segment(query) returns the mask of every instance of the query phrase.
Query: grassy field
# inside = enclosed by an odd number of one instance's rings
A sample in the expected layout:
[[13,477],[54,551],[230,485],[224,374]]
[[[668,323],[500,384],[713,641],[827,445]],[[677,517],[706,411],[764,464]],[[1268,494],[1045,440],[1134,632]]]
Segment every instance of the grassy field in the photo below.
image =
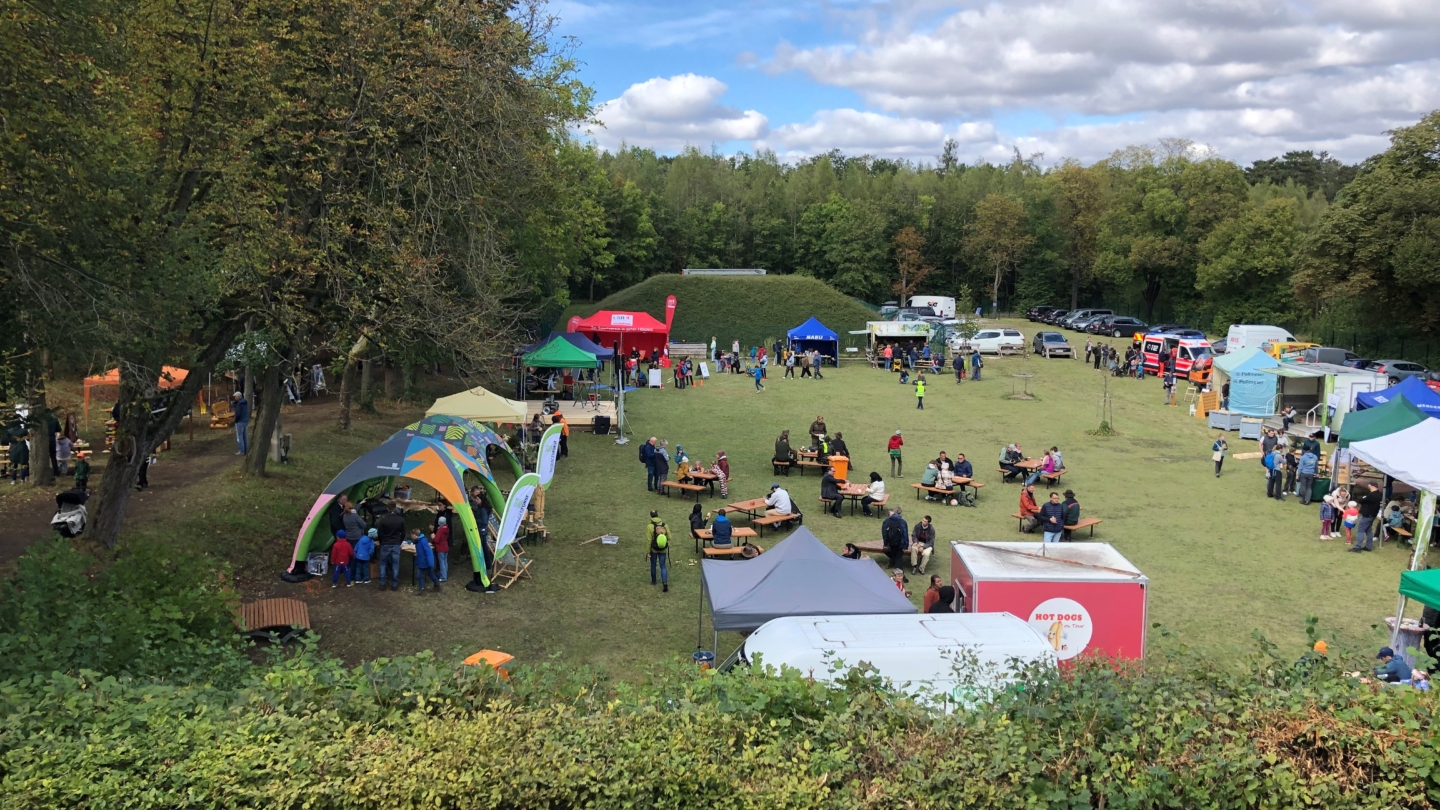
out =
[[[1112,543],[1151,578],[1150,618],[1181,641],[1225,659],[1251,644],[1255,628],[1297,655],[1304,641],[1304,617],[1314,613],[1330,645],[1360,650],[1380,640],[1374,623],[1391,612],[1406,552],[1392,546],[1368,555],[1346,555],[1341,541],[1319,542],[1316,508],[1264,499],[1259,461],[1231,461],[1218,481],[1210,471],[1211,432],[1182,408],[1165,408],[1159,381],[1110,380],[1117,436],[1092,437],[1105,377],[1079,362],[1026,357],[989,360],[982,383],[934,380],[923,412],[896,376],[857,365],[828,371],[823,381],[770,379],[763,394],[744,376],[716,377],[700,389],[637,392],[626,399],[635,441],[657,435],[703,459],[724,448],[732,461],[731,500],[762,496],[773,479],[769,462],[780,429],[801,437],[817,413],[846,437],[858,475],[880,471],[910,520],[931,513],[941,540],[1019,540],[1013,519],[1020,487],[1000,484],[994,462],[1003,444],[1017,440],[1034,456],[1052,444],[1061,446],[1069,469],[1064,484],[1075,490],[1086,515],[1104,519],[1094,539]],[[312,591],[279,581],[300,522],[316,494],[340,468],[420,413],[418,408],[387,405],[345,434],[333,428],[333,398],[285,409],[285,429],[295,435],[294,461],[266,479],[242,478],[228,431],[200,431],[194,443],[181,436],[151,475],[154,489],[135,498],[127,541],[159,541],[231,562],[247,595],[300,595],[307,599],[323,647],[351,661],[429,649],[446,652],[498,647],[531,662],[551,656],[604,666],[622,677],[663,658],[696,648],[699,568],[688,539],[676,544],[669,594],[650,586],[642,531],[650,509],[658,509],[673,528],[685,527],[690,502],[647,494],[635,442],[617,447],[613,438],[574,433],[547,503],[551,542],[532,548],[534,579],[489,597],[464,591],[465,561],[452,552],[456,576],[442,594],[380,593],[374,586]],[[974,510],[916,502],[908,485],[941,449],[968,454],[986,485]],[[879,521],[858,516],[834,520],[816,509],[819,477],[783,478],[813,531],[830,546],[879,538]],[[889,480],[884,441],[897,428],[905,432],[907,468],[904,480]],[[1032,374],[1030,401],[1008,399],[1019,373]],[[619,546],[579,543],[602,533],[618,534]],[[949,556],[938,552],[930,572],[948,575]],[[722,653],[739,640],[722,637]],[[910,583],[918,601],[924,582]],[[707,510],[723,503],[706,497]]]
[[765,343],[784,335],[813,315],[839,334],[842,345],[847,345],[848,331],[864,329],[865,322],[877,317],[872,311],[820,281],[805,276],[710,277],[668,274],[656,276],[593,304],[576,304],[567,309],[557,321],[556,328],[562,328],[572,315],[585,317],[601,309],[645,311],[663,321],[665,298],[672,294],[678,297],[672,339],[683,342],[708,342],[712,336],[720,337],[728,349],[731,339],[738,339],[745,345]]

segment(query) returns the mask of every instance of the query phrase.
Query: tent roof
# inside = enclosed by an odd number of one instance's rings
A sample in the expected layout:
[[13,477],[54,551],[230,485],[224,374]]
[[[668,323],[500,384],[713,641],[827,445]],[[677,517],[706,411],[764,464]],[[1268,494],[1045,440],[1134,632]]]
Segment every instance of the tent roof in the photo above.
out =
[[598,364],[597,356],[579,348],[570,342],[557,336],[552,336],[543,346],[523,356],[523,363],[528,366],[547,368],[595,368]]
[[1423,570],[1402,572],[1400,580],[1399,593],[1432,608],[1440,609],[1440,569]]
[[805,322],[787,332],[787,337],[792,340],[825,341],[838,341],[838,335],[812,316]]
[[614,358],[614,350],[598,345],[579,332],[553,332],[552,336],[556,335],[568,341],[580,349],[596,356],[600,360],[608,360]]
[[1427,420],[1426,414],[1404,397],[1397,397],[1382,405],[1348,414],[1343,422],[1339,446],[1343,448],[1356,443],[1388,435],[1409,428]]
[[1032,542],[953,542],[952,548],[970,572],[978,579],[993,580],[1038,581],[1149,582],[1142,572],[1108,543],[1083,542],[1060,544]]
[[460,393],[438,399],[427,411],[427,415],[444,414],[482,422],[523,424],[526,419],[527,410],[525,404],[501,397],[481,387],[477,387]]
[[1379,391],[1361,393],[1357,395],[1358,410],[1367,410],[1385,403],[1392,399],[1402,397],[1415,405],[1429,417],[1440,417],[1440,394],[1429,388],[1420,375],[1408,377],[1396,385]]
[[848,560],[822,544],[808,528],[801,527],[767,552],[751,560],[737,561],[702,560],[702,574],[716,630],[751,631],[775,617],[802,615],[807,616],[914,613],[918,610],[903,596],[880,567],[870,559]]
[[[1440,493],[1440,456],[1434,449],[1440,446],[1440,419],[1432,419],[1421,415],[1419,423],[1403,429],[1365,439],[1350,439],[1348,447],[1352,454],[1392,477],[1421,490]],[[1398,398],[1383,406],[1348,415],[1342,427],[1342,436],[1349,431],[1352,420],[1398,403],[1411,409],[1411,416],[1421,413],[1415,406],[1402,398]]]
[[[188,375],[188,370],[170,366],[163,366],[158,381],[158,387],[162,390],[167,390],[178,387],[182,384]],[[101,374],[85,377],[82,384],[86,388],[119,385],[119,369],[115,368]]]
[[657,333],[669,333],[666,325],[647,313],[602,310],[587,318],[581,319],[576,325],[576,331]]
[[338,474],[325,489],[325,494],[336,495],[363,481],[389,477],[408,477],[429,485],[452,503],[464,503],[466,496],[462,475],[465,469],[480,472],[480,468],[476,461],[457,448],[446,443],[401,431],[353,462]]
[[485,452],[486,445],[494,445],[499,447],[515,461],[514,454],[504,440],[488,428],[481,426],[461,417],[444,414],[434,414],[409,425],[393,434],[391,438],[396,438],[402,435],[418,435],[425,438],[437,440],[456,447],[476,461],[481,473],[488,478],[494,479]]
[[1215,359],[1213,366],[1229,375],[1242,368],[1249,369],[1256,369],[1279,366],[1279,362],[1258,348],[1252,346],[1233,353],[1227,353]]

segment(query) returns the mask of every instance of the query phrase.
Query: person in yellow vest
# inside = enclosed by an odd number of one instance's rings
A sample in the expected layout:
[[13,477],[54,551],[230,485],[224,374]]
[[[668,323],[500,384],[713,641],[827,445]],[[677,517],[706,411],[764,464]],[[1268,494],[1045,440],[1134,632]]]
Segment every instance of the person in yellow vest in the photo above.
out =
[[926,386],[926,382],[922,371],[917,377],[914,384],[917,401],[917,409],[924,409],[924,399]]

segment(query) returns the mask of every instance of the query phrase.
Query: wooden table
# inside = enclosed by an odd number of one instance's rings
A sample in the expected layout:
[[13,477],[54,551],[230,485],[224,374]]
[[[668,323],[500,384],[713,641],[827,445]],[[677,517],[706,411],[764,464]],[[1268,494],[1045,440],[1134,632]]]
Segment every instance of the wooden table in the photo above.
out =
[[856,505],[864,496],[868,494],[868,487],[860,484],[845,484],[838,489],[843,499],[849,500],[851,508],[851,514],[854,515]]
[[691,470],[687,477],[687,480],[700,484],[708,485],[712,498],[715,493],[714,491],[715,483],[718,479],[718,475],[709,471],[701,470]]
[[747,518],[752,518],[757,517],[764,513],[768,506],[764,498],[758,498],[729,504],[725,507],[726,509],[746,514]]
[[797,458],[809,459],[813,460],[818,458],[818,451],[805,450],[804,449],[796,451]]
[[[713,529],[700,529],[695,531],[697,542],[697,553],[699,552],[702,544],[708,547],[711,543],[713,538]],[[732,540],[754,538],[758,536],[754,529],[747,527],[732,527]]]

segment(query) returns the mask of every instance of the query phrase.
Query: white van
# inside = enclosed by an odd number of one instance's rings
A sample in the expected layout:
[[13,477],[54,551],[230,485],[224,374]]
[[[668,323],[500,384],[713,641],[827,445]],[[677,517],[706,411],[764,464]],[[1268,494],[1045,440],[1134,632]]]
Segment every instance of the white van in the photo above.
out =
[[[987,328],[979,331],[968,341],[968,345],[975,348],[982,354],[999,354],[1003,347],[1018,352],[1022,352],[1026,349],[1025,335],[1018,330],[1007,328]],[[958,350],[964,342],[957,335],[950,342],[950,348],[954,351]]]
[[913,295],[910,300],[910,307],[931,307],[935,312],[937,316],[943,319],[952,319],[956,317],[956,299],[951,297],[928,295]]
[[1230,325],[1225,344],[1225,353],[1232,353],[1248,347],[1259,347],[1266,342],[1296,342],[1296,338],[1283,328],[1266,325]]
[[738,654],[740,661],[748,666],[757,661],[765,667],[791,667],[821,682],[842,678],[845,670],[865,662],[899,689],[911,694],[943,698],[947,706],[955,702],[965,703],[989,690],[1005,686],[1017,670],[1039,661],[1052,667],[1057,659],[1053,646],[1026,622],[1009,613],[963,613],[788,617],[772,619],[747,637]]

